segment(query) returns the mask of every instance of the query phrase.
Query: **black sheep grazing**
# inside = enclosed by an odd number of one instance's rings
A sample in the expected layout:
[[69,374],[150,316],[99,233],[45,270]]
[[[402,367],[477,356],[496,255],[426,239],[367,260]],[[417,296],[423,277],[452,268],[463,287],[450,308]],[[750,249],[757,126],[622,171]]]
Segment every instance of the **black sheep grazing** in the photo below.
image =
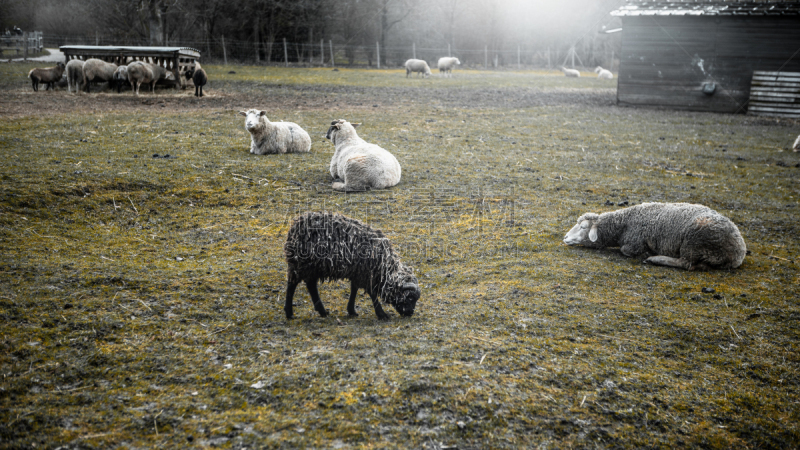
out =
[[202,97],[203,95],[202,89],[204,85],[206,85],[208,80],[206,72],[201,68],[199,63],[195,63],[194,67],[189,69],[185,74],[187,80],[191,79],[195,87],[195,96]]
[[295,290],[300,281],[304,281],[317,311],[323,317],[328,315],[317,290],[317,281],[348,279],[351,281],[351,291],[347,309],[349,316],[356,316],[355,301],[358,289],[363,289],[370,295],[376,315],[382,320],[390,318],[382,309],[378,296],[404,316],[411,316],[420,295],[418,282],[411,269],[403,264],[382,232],[374,229],[360,221],[334,213],[308,212],[297,217],[290,228],[284,248],[288,269],[285,311],[287,319],[294,318],[292,301]]

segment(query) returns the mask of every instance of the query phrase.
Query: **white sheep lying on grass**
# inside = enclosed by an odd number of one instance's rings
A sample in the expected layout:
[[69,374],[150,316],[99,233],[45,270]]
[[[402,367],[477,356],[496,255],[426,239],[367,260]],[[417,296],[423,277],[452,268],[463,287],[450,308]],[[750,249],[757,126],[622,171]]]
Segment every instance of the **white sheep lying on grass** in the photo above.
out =
[[391,187],[399,183],[401,176],[401,168],[399,162],[391,153],[377,145],[369,143],[360,138],[354,128],[360,124],[353,124],[341,119],[332,122],[325,137],[332,141],[336,149],[330,164],[330,172],[334,180],[332,188],[338,191],[362,191],[370,189],[381,189]]
[[427,78],[427,77],[431,75],[431,71],[426,61],[417,59],[409,59],[403,64],[406,69],[406,73],[407,77],[413,72],[417,72]]
[[452,71],[453,67],[460,64],[459,58],[454,57],[443,57],[438,60],[437,64],[437,68],[439,69],[440,74],[443,74],[446,78],[448,75],[452,78]]
[[594,72],[598,74],[598,78],[603,79],[613,79],[614,77],[612,72],[606,69],[604,69],[600,66],[597,66],[594,71]]
[[296,123],[288,122],[270,122],[263,111],[255,109],[238,112],[246,117],[245,128],[251,135],[251,144],[250,153],[259,155],[270,154],[301,153],[310,152],[311,140],[307,132]]
[[654,255],[645,259],[648,263],[692,270],[723,269],[734,269],[741,265],[746,254],[746,245],[736,225],[728,218],[705,206],[685,203],[646,203],[603,214],[586,213],[579,218],[577,223],[565,236],[563,242],[568,245],[581,245],[592,248],[619,247],[623,255],[631,257],[647,253]]
[[561,68],[566,77],[580,77],[580,73],[578,70],[572,69],[568,69],[564,67]]

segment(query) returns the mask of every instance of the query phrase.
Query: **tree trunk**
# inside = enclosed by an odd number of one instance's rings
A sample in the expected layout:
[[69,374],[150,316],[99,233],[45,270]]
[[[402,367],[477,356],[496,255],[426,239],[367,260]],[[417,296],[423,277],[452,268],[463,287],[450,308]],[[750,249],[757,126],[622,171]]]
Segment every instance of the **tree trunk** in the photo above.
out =
[[160,0],[150,0],[148,3],[148,14],[149,36],[149,41],[150,45],[163,45],[163,29]]

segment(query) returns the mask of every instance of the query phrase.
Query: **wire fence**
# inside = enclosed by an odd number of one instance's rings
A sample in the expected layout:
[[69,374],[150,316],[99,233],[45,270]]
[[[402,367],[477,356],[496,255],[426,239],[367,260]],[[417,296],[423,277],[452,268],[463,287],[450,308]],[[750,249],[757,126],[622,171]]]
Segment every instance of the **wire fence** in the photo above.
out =
[[[261,64],[316,66],[339,66],[393,68],[401,67],[409,58],[424,59],[433,69],[441,56],[453,56],[459,58],[462,66],[486,69],[528,67],[551,68],[582,66],[587,67],[614,67],[615,49],[611,42],[605,41],[586,43],[577,48],[566,46],[551,47],[521,43],[497,49],[487,45],[482,48],[420,47],[416,45],[380,47],[377,42],[373,45],[349,45],[328,40],[303,43],[291,42],[281,39],[256,43],[251,41],[226,40],[224,36],[205,40],[169,40],[163,46],[188,47],[201,51],[203,61],[218,63]],[[96,35],[71,36],[45,35],[45,47],[58,47],[62,45],[91,45],[152,46],[147,39]]]

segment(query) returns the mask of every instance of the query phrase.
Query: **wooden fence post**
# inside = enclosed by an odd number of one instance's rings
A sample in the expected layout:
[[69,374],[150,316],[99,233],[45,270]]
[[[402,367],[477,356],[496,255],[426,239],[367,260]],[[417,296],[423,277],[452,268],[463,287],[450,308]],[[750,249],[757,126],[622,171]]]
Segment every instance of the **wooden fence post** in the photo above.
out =
[[415,59],[416,59],[416,54],[415,43],[412,43],[412,58]]
[[27,32],[23,32],[23,57],[24,61],[27,61],[28,55],[29,45],[29,41],[28,37],[29,33]]
[[331,57],[331,66],[334,67],[335,67],[335,60],[333,48],[332,44],[332,40],[329,40],[330,51]]
[[222,40],[222,45],[224,61],[224,65],[227,65],[227,58],[225,42],[224,36],[223,34],[221,38]]
[[324,66],[324,39],[321,39],[320,44],[320,55],[321,57],[320,64]]
[[485,46],[484,56],[484,68],[487,69],[488,69],[488,46]]
[[377,68],[380,69],[380,46],[379,42],[376,42],[376,46],[377,62]]
[[287,44],[285,36],[283,39],[284,50],[285,62],[285,66],[288,67],[288,51]]

